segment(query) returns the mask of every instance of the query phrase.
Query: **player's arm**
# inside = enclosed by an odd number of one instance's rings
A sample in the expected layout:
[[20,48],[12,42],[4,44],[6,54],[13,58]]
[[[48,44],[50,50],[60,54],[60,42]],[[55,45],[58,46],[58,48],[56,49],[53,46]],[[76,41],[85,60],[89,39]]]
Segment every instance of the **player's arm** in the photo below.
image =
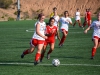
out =
[[37,34],[42,37],[42,38],[47,39],[47,36],[42,35],[40,32],[40,25],[41,24],[37,23],[36,28],[36,34]]
[[70,25],[72,25],[72,21],[73,20],[69,19],[66,21],[69,22]]
[[90,26],[84,31],[85,35],[91,28]]

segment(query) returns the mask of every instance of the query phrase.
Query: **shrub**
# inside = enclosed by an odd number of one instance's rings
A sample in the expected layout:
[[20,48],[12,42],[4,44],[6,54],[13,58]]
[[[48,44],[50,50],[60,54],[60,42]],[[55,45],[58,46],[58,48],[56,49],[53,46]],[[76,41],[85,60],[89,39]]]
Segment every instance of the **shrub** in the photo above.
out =
[[17,11],[16,12],[15,10],[14,15],[17,15]]
[[0,17],[3,18],[4,18],[4,16]]
[[0,0],[0,8],[5,8],[5,9],[9,8],[9,6],[14,2],[11,0]]
[[14,18],[10,17],[8,17],[8,21],[14,21]]
[[23,17],[25,21],[28,17],[29,19],[29,16],[28,11],[22,13],[25,15]]

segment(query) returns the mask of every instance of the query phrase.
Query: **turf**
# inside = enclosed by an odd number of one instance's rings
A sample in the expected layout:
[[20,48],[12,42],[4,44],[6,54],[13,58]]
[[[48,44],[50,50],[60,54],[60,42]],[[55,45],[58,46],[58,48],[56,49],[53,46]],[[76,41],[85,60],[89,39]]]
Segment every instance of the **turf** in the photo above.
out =
[[[100,51],[98,48],[95,57],[95,59],[93,60],[90,59],[91,53],[91,49],[93,45],[93,43],[91,40],[93,30],[90,30],[87,35],[82,32],[84,31],[83,29],[78,27],[78,25],[77,24],[74,28],[71,26],[69,26],[69,32],[65,42],[63,46],[64,47],[59,48],[58,45],[59,41],[57,39],[56,41],[55,48],[51,55],[50,61],[46,59],[46,53],[45,56],[42,63],[39,64],[41,65],[34,66],[34,64],[33,64],[36,51],[36,49],[32,54],[26,55],[24,59],[21,59],[20,56],[24,50],[30,47],[30,44],[29,44],[34,31],[34,22],[36,21],[30,20],[27,21],[16,21],[0,22],[0,75],[99,75],[100,73],[100,59],[99,55]],[[56,58],[60,60],[61,64],[60,66],[56,67],[52,66],[52,59],[53,59]],[[47,54],[49,47],[49,45],[46,52]],[[31,32],[26,32],[26,30],[28,30]],[[82,20],[83,22],[83,19]],[[61,36],[61,33],[60,34]]]

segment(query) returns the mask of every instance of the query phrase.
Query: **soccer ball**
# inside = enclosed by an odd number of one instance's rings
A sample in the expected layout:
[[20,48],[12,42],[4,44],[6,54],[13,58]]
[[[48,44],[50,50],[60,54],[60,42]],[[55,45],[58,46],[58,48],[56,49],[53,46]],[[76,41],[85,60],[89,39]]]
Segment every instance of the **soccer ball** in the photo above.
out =
[[60,65],[60,63],[59,59],[53,59],[52,61],[52,65],[56,67]]

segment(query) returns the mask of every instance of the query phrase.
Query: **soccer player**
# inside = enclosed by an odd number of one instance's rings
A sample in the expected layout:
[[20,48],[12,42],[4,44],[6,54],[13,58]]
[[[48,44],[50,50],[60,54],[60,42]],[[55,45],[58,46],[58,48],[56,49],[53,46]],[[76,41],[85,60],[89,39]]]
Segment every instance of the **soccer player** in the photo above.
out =
[[86,9],[85,18],[85,22],[84,20],[83,27],[87,26],[85,25],[88,24],[88,28],[91,24],[91,14],[90,9]]
[[60,21],[61,23],[61,28],[60,28],[62,32],[63,35],[62,36],[61,40],[59,44],[59,46],[60,48],[63,44],[66,38],[67,37],[69,24],[73,25],[72,24],[72,21],[70,17],[69,19],[69,15],[68,11],[65,11],[64,13],[64,17],[61,17]]
[[94,45],[92,49],[91,59],[93,59],[95,55],[96,51],[97,48],[100,47],[100,11],[97,15],[97,20],[93,21],[93,23],[83,32],[86,33],[87,33],[89,29],[90,30],[92,27],[94,30],[92,39],[94,44]]
[[59,19],[60,19],[58,15],[57,16],[57,11],[54,11],[53,19],[54,18],[55,19],[54,26],[56,26],[58,28],[57,31],[57,37],[59,40],[60,42],[61,39],[59,33]]
[[75,14],[75,21],[73,27],[77,24],[75,23],[78,22],[79,27],[82,27],[81,22],[80,13],[78,8]]
[[54,14],[57,10],[56,6],[55,8],[54,6],[53,11],[50,15],[50,18],[54,16]]
[[42,61],[43,58],[46,50],[47,45],[49,44],[50,46],[50,48],[47,54],[47,59],[50,59],[50,53],[54,50],[55,40],[55,36],[57,33],[57,28],[54,24],[55,20],[53,17],[49,19],[49,25],[46,26],[46,34],[48,37],[45,41],[43,49],[41,56],[40,62],[41,61]]
[[37,65],[38,64],[40,59],[41,53],[45,40],[46,38],[47,40],[47,36],[45,36],[44,32],[45,34],[45,31],[46,25],[44,21],[45,17],[43,13],[42,13],[38,15],[38,20],[35,24],[36,29],[31,40],[30,44],[30,48],[26,50],[22,53],[21,58],[22,58],[27,54],[29,54],[33,52],[36,46],[37,46],[37,52],[35,56],[35,60],[34,65]]

